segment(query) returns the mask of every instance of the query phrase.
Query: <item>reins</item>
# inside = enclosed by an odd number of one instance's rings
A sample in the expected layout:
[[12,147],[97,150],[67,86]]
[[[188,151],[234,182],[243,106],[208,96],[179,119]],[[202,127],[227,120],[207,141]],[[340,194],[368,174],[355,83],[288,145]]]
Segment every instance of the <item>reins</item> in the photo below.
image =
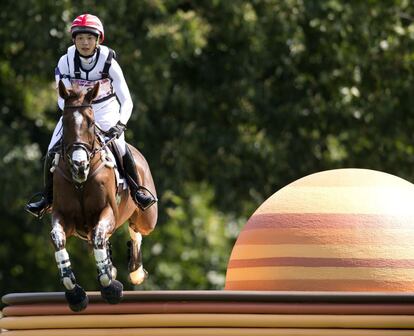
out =
[[[94,149],[91,153],[92,156],[99,152],[103,150],[107,147],[115,140],[116,140],[116,137],[113,137],[108,140],[103,142],[103,144],[99,147]],[[95,125],[95,130],[96,128],[99,132],[99,133],[104,135],[105,137],[106,132],[101,129],[96,123]],[[96,133],[95,131],[95,135],[98,135],[97,131]],[[99,140],[99,137],[98,138]]]

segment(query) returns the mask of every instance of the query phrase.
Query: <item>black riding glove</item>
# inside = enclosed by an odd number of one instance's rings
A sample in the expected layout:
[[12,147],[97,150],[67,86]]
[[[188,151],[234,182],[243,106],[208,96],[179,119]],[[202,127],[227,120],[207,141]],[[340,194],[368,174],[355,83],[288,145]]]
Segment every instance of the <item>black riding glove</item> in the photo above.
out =
[[126,129],[126,125],[122,124],[119,120],[116,125],[112,127],[108,130],[107,134],[110,139],[115,138],[113,137],[119,138],[125,130]]

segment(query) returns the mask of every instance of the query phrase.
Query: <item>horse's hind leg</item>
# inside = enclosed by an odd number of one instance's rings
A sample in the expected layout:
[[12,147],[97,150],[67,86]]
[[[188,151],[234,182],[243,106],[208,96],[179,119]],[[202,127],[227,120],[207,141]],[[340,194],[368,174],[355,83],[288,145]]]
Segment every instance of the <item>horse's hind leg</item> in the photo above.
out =
[[129,260],[128,260],[129,280],[132,284],[137,285],[141,284],[145,280],[147,273],[143,267],[141,246],[142,240],[142,236],[139,232],[135,232],[130,226],[129,228],[129,232],[131,239],[128,243],[128,254]]
[[65,296],[71,309],[76,312],[80,311],[85,309],[88,303],[88,298],[84,290],[77,283],[73,272],[71,269],[71,265],[68,252],[65,247],[66,241],[66,236],[60,220],[58,216],[54,215],[52,219],[52,230],[50,234],[55,250],[55,257],[60,273],[62,283],[66,289]]
[[155,227],[158,213],[157,204],[151,205],[151,207],[144,211],[137,209],[133,214],[129,220],[129,231],[131,239],[129,243],[129,259],[128,266],[130,274],[129,277],[130,282],[135,285],[139,285],[147,278],[148,274],[144,268],[143,268],[141,248],[142,236],[149,235]]

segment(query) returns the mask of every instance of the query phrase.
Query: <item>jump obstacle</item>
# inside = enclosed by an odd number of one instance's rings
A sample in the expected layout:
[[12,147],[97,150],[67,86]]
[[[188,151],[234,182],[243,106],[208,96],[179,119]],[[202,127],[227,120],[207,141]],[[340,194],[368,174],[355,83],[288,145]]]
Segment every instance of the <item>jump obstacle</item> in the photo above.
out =
[[82,313],[73,313],[68,307],[63,293],[16,293],[5,295],[2,299],[5,305],[0,322],[0,329],[5,336],[36,335],[120,335],[226,335],[349,336],[414,335],[414,185],[393,175],[365,169],[340,169],[313,174],[298,180],[279,190],[259,207],[249,220],[238,237],[228,263],[225,289],[221,291],[143,291],[125,292],[121,303],[114,305],[104,303],[99,292],[88,292],[90,303]]
[[4,295],[3,302],[8,305],[3,310],[4,317],[0,320],[0,324],[5,336],[27,336],[54,335],[58,336],[107,335],[129,336],[136,335],[235,335],[282,335],[295,336],[356,335],[414,335],[414,294],[354,293],[330,292],[219,291],[145,291],[140,292],[125,292],[122,303],[115,305],[109,305],[102,300],[99,292],[88,292],[90,302],[86,310],[80,313],[74,313],[68,307],[63,293],[25,293]]

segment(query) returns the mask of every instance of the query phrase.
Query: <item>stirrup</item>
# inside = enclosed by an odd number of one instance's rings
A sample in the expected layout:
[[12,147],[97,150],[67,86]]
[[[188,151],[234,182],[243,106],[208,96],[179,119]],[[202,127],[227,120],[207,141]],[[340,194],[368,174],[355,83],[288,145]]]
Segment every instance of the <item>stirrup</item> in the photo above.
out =
[[[158,199],[153,195],[151,191],[146,188],[142,186],[138,186],[134,192],[131,192],[132,196],[133,199],[137,206],[143,211],[144,211],[150,207],[155,203],[158,202]],[[138,201],[137,196],[137,194],[142,190],[148,191],[149,195],[145,195],[144,193],[144,196],[153,198],[152,199],[146,206],[145,206]]]
[[[52,206],[52,204],[48,202],[47,201],[45,205],[43,208],[35,210],[32,210],[32,208],[31,203],[37,203],[32,200],[40,195],[42,195],[43,198],[47,198],[46,197],[43,192],[38,192],[30,198],[30,199],[27,203],[24,208],[26,211],[34,216],[39,219],[43,219],[41,218],[47,213],[48,213]],[[39,203],[42,199],[38,201]]]

